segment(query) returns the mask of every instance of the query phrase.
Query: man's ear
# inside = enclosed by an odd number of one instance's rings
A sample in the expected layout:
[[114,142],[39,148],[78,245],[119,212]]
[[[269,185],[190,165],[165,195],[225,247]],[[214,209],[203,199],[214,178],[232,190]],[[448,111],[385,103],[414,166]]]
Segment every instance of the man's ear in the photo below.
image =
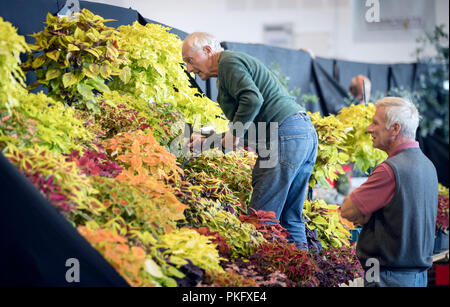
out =
[[393,124],[392,127],[394,134],[397,135],[400,133],[401,128],[401,124],[396,122],[396,123]]
[[206,46],[202,46],[204,47],[202,48],[205,53],[207,54],[211,54],[213,50],[212,50],[211,46],[207,45],[204,45]]

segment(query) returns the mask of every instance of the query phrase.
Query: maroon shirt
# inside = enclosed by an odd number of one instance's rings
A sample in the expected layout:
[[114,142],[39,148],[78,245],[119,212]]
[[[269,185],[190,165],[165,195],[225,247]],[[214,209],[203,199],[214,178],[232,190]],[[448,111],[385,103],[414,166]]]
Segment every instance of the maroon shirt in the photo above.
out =
[[[369,215],[387,205],[392,199],[394,195],[396,184],[395,177],[392,168],[387,163],[383,162],[376,167],[365,183],[351,193],[350,198],[359,210],[365,215]],[[396,155],[401,151],[407,148],[418,148],[420,144],[416,141],[409,141],[396,147],[388,157],[392,157]]]

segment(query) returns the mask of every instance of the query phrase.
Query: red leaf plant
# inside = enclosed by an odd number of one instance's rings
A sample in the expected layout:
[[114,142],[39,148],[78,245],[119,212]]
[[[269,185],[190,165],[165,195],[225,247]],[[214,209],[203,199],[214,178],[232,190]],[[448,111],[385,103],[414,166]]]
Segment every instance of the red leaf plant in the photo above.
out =
[[250,213],[246,215],[243,214],[239,216],[239,221],[253,224],[259,232],[261,232],[266,240],[270,242],[277,240],[281,242],[287,242],[287,237],[290,235],[288,231],[279,224],[279,220],[276,219],[275,212],[271,211],[257,210],[259,211],[253,210],[255,209],[249,207]]

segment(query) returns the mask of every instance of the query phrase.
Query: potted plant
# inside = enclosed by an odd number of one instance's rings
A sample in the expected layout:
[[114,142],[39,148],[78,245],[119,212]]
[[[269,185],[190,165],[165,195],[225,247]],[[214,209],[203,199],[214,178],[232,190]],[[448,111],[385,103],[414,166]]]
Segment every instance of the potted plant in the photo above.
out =
[[449,248],[449,189],[439,184],[438,207],[437,217],[436,222],[436,236],[434,249],[434,253],[438,253],[442,250],[445,250]]

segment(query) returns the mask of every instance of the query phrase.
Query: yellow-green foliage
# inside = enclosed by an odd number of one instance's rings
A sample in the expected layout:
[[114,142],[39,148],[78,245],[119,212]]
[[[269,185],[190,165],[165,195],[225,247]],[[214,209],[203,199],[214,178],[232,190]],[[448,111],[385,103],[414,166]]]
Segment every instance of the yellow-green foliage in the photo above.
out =
[[338,209],[339,205],[329,205],[325,203],[325,201],[319,199],[312,201],[307,200],[304,202],[303,213],[307,218],[306,222],[308,228],[312,230],[317,229],[318,238],[321,242],[324,249],[331,247],[349,246],[349,241],[350,233],[344,224],[340,221]]
[[320,113],[308,113],[309,115],[318,135],[318,148],[316,161],[310,180],[310,186],[314,187],[317,183],[321,185],[328,185],[325,179],[328,178],[331,180],[337,179],[338,173],[343,173],[342,165],[348,163],[349,156],[343,151],[343,144],[345,140],[345,133],[343,124],[333,115],[322,117],[321,118]]
[[128,61],[124,52],[117,47],[117,32],[114,28],[105,26],[104,23],[108,21],[84,8],[72,18],[59,18],[48,13],[46,20],[47,26],[41,32],[31,35],[36,38],[36,43],[30,46],[34,52],[29,54],[29,58],[23,66],[25,70],[34,69],[38,81],[29,88],[42,84],[48,87],[50,96],[56,99],[64,101],[70,105],[75,104],[97,112],[98,110],[96,97],[92,90],[101,92],[110,91],[104,81],[112,76],[117,76],[126,81],[126,73],[121,68],[121,64],[126,64]]
[[205,223],[212,232],[219,232],[226,240],[228,245],[232,246],[232,255],[248,257],[254,252],[259,245],[266,241],[262,234],[256,230],[255,226],[251,224],[242,222],[234,215],[227,211],[221,210],[220,205],[208,207],[206,212],[204,214],[206,221]]
[[29,51],[28,45],[27,45],[23,36],[17,34],[17,30],[9,22],[5,21],[0,16],[0,96],[0,110],[6,107],[9,111],[12,106],[17,104],[16,96],[22,92],[25,85],[25,76],[23,72],[20,68],[20,53]]
[[40,140],[39,144],[44,146],[56,152],[65,153],[69,153],[73,150],[80,150],[82,144],[91,141],[93,137],[83,125],[82,121],[78,119],[74,109],[63,104],[48,97],[41,92],[37,94],[29,94],[24,97],[17,109],[28,118],[36,120],[36,137]]
[[[164,103],[146,102],[143,98],[138,98],[130,94],[125,93],[121,93],[117,91],[110,91],[103,94],[99,99],[99,101],[103,101],[113,108],[122,105],[138,112],[137,117],[142,118],[141,117],[145,118],[145,124],[149,125],[156,140],[162,145],[168,147],[171,141],[180,135],[184,128],[184,115],[176,109],[171,103]],[[110,118],[111,115],[102,113],[95,116],[100,118],[103,120]],[[115,117],[119,117],[121,116],[120,112],[115,112],[118,113]]]
[[220,258],[215,244],[212,243],[209,237],[201,235],[194,230],[186,228],[182,228],[160,237],[160,242],[153,247],[158,248],[166,249],[163,253],[164,257],[170,255],[170,262],[180,266],[188,263],[185,259],[189,259],[194,264],[208,271],[224,272],[222,268],[219,264]]
[[372,138],[366,131],[372,120],[375,110],[374,104],[369,103],[367,104],[352,105],[349,107],[341,109],[339,113],[336,117],[344,126],[345,136],[345,140],[342,146],[343,150],[349,157],[350,161],[354,163],[360,170],[365,172],[369,167],[373,167],[387,158],[387,154],[379,149],[373,148]]
[[93,136],[83,125],[82,121],[77,118],[75,110],[60,103],[40,92],[39,94],[26,93],[22,93],[16,97],[18,103],[13,108],[9,114],[5,109],[0,109],[0,149],[11,143],[17,146],[23,146],[27,147],[36,143],[58,153],[69,153],[73,150],[81,150],[82,144],[86,143],[92,140]]
[[165,191],[163,186],[155,182],[154,186],[133,185],[127,182],[97,176],[93,178],[93,186],[100,192],[98,198],[108,210],[99,218],[99,222],[109,227],[116,229],[119,234],[126,235],[128,229],[138,229],[148,231],[156,236],[173,231],[176,227],[176,220],[184,219],[183,212],[179,208],[176,203],[169,202],[164,196],[169,191]]
[[227,121],[219,118],[222,112],[218,105],[206,97],[200,94],[196,88],[191,87],[188,77],[182,66],[181,47],[182,41],[173,34],[169,33],[168,28],[154,24],[141,25],[137,21],[130,25],[118,27],[120,40],[120,48],[126,50],[132,63],[128,65],[130,74],[128,83],[124,84],[123,80],[116,77],[110,85],[112,89],[116,89],[130,93],[144,100],[160,104],[168,102],[172,104],[183,113],[187,122],[193,123],[195,116],[200,115],[201,119],[197,121],[195,125],[210,125],[215,127],[217,132],[224,132],[227,128]]
[[186,164],[185,168],[198,173],[203,172],[221,179],[224,183],[228,185],[230,189],[239,193],[239,198],[242,204],[248,203],[252,192],[252,170],[256,161],[257,155],[246,150],[234,151],[225,154],[216,149],[205,151],[200,157],[195,158]]
[[92,136],[83,126],[81,121],[76,118],[74,110],[48,97],[44,93],[30,94],[24,89],[24,75],[20,67],[20,53],[29,50],[25,42],[24,37],[17,34],[15,29],[11,25],[0,18],[0,36],[2,44],[0,44],[0,149],[10,144],[18,146],[30,146],[35,143],[42,145],[56,152],[67,153],[74,149],[79,150],[81,144],[90,140]]
[[[89,179],[85,174],[81,174],[75,162],[67,162],[64,156],[51,152],[47,149],[36,145],[31,148],[20,148],[10,145],[4,154],[17,167],[32,181],[37,176],[42,176],[48,181],[38,187],[49,200],[54,205],[71,216],[75,215],[82,210],[86,210],[95,215],[99,215],[105,208],[95,197],[98,191],[92,187]],[[64,199],[64,203],[59,201]]]
[[444,186],[439,183],[438,186],[438,194],[444,196],[444,197],[449,198],[449,188],[448,188]]

